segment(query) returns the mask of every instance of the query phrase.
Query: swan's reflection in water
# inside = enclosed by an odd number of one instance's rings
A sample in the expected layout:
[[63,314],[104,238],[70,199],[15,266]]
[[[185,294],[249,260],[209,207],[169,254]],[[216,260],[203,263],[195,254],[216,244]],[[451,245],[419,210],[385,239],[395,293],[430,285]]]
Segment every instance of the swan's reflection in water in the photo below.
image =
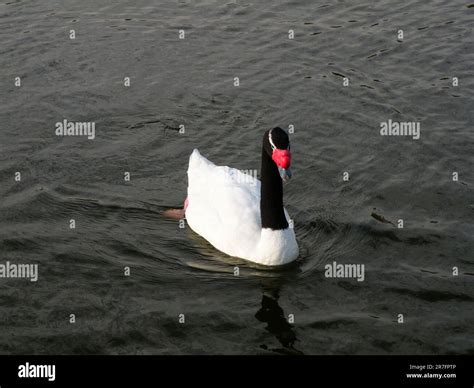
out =
[[[289,323],[289,312],[285,313],[279,304],[280,291],[285,284],[292,284],[297,278],[301,270],[298,261],[277,269],[263,266],[219,253],[206,241],[201,237],[193,233],[189,233],[189,237],[193,242],[193,248],[198,247],[199,251],[199,257],[187,256],[181,260],[186,266],[203,272],[207,278],[217,280],[226,275],[235,278],[234,270],[238,267],[240,272],[239,276],[249,280],[257,280],[261,287],[262,293],[261,306],[254,316],[259,321],[266,324],[265,330],[276,338],[281,346],[276,348],[263,344],[259,345],[262,349],[282,354],[304,354],[295,348],[298,342],[293,325]],[[195,277],[195,271],[189,275]]]
[[289,317],[284,311],[278,303],[282,281],[279,277],[261,280],[262,290],[262,296],[261,307],[255,315],[256,319],[267,324],[265,329],[274,336],[282,346],[282,348],[269,348],[265,345],[260,345],[263,349],[272,351],[277,353],[288,354],[304,354],[295,348],[295,344],[298,340],[295,333],[294,328],[289,322]]

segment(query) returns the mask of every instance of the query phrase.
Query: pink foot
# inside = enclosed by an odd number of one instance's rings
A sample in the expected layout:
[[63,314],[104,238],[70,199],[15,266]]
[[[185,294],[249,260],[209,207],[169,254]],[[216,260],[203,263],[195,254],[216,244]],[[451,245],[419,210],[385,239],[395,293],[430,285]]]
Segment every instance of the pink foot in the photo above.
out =
[[189,204],[189,201],[187,197],[184,202],[184,208],[182,209],[169,209],[164,211],[163,214],[166,217],[174,219],[183,219],[185,216],[185,212]]

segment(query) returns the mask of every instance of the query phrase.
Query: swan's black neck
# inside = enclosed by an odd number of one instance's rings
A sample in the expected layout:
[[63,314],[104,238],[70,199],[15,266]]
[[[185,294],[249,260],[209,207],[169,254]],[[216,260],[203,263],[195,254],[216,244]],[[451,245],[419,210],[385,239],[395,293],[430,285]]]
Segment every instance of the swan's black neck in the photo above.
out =
[[281,178],[277,167],[275,163],[267,153],[264,147],[262,147],[261,180],[261,195],[260,204],[262,228],[269,228],[275,230],[285,229],[289,226],[284,213],[283,200],[283,187]]

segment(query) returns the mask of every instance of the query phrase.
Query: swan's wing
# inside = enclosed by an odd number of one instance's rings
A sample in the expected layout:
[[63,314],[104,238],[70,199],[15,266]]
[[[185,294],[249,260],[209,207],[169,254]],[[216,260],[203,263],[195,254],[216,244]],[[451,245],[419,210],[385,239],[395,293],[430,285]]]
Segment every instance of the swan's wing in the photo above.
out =
[[255,249],[259,239],[261,230],[260,207],[260,180],[233,168],[217,166],[199,154],[198,150],[194,150],[190,158],[188,173],[188,207],[185,212],[188,223],[193,230],[202,236],[218,249],[230,255],[242,257],[248,256]]

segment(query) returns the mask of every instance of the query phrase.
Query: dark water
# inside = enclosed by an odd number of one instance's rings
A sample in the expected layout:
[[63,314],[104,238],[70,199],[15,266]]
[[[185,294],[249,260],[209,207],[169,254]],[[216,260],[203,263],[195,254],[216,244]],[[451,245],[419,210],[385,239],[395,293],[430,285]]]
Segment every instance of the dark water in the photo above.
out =
[[[226,1],[12,1],[0,3],[0,194],[0,263],[39,263],[39,280],[0,279],[0,353],[121,354],[246,354],[275,353],[336,354],[401,354],[472,353],[474,349],[474,300],[473,45],[474,2],[464,1]],[[293,218],[302,255],[294,265],[273,271],[221,254],[187,228],[180,229],[177,221],[163,218],[162,210],[181,205],[187,190],[187,159],[194,146],[216,163],[243,169],[259,169],[262,132],[277,125],[286,128],[292,124],[293,180],[285,189],[285,204]],[[55,136],[55,123],[63,120],[96,122],[96,139]],[[379,136],[381,121],[420,121],[421,138]],[[365,264],[365,280],[325,278],[324,265],[331,262]],[[404,219],[403,230],[374,219],[372,211],[393,222]],[[16,171],[23,173],[21,183],[13,180]],[[185,29],[185,40],[178,40],[178,29]],[[123,77],[131,77],[131,87],[123,86]],[[131,267],[131,277],[123,276],[125,266]],[[69,229],[69,219],[76,219],[76,229]],[[341,178],[345,170],[351,175],[347,183]],[[452,86],[452,77],[459,77],[459,87]],[[178,323],[178,314],[185,314],[185,324]],[[234,277],[234,266],[240,266],[240,277]],[[294,29],[295,40],[288,39],[288,30]],[[14,87],[15,77],[21,77],[21,87]],[[240,87],[233,87],[234,77],[240,77]],[[458,182],[451,180],[454,171],[460,173]],[[76,324],[69,323],[70,314],[76,314]],[[398,314],[404,314],[404,324],[397,323]],[[286,320],[291,313],[296,321],[290,325]],[[178,132],[179,124],[185,125],[185,135]],[[128,170],[132,181],[123,181]],[[73,28],[77,39],[68,38]],[[400,28],[405,36],[397,41]],[[351,82],[343,87],[344,76]]]

